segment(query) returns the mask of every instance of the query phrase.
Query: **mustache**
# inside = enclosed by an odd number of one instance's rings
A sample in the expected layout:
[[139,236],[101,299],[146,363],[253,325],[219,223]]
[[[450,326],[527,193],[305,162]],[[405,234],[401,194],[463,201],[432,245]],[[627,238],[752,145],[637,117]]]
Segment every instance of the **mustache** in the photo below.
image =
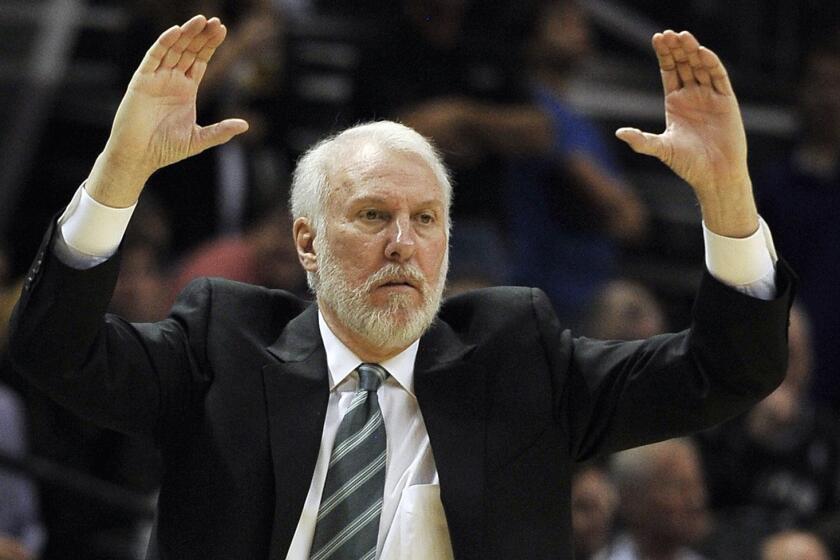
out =
[[363,287],[363,291],[369,291],[383,284],[391,282],[406,282],[419,289],[425,294],[427,287],[425,278],[417,265],[409,264],[400,265],[395,263],[391,263],[386,265],[370,276],[365,283]]

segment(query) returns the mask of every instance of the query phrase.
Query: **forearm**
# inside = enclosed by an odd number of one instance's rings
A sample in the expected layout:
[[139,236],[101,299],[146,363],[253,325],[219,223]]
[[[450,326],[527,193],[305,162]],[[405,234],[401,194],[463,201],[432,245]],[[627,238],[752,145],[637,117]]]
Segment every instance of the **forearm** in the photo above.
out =
[[[97,334],[108,305],[119,271],[119,258],[112,258],[98,266],[84,270],[67,266],[54,255],[53,246],[58,235],[58,227],[55,223],[47,232],[33,264],[27,273],[22,292],[11,319],[9,337],[10,355],[17,366],[25,366],[46,361],[53,372],[61,372],[75,369],[84,360],[85,346],[90,345]],[[66,326],[71,322],[76,324],[71,327]]]
[[552,149],[553,138],[550,118],[541,110],[531,105],[510,105],[479,103],[473,103],[468,113],[466,129],[477,141],[491,152],[504,155],[535,155],[548,153]]
[[572,183],[578,187],[579,194],[591,204],[603,221],[605,229],[609,235],[619,240],[629,242],[640,239],[645,233],[647,225],[647,211],[631,187],[608,173],[588,157],[582,154],[572,153],[564,161],[569,173],[576,180]]
[[400,121],[428,137],[433,138],[440,148],[455,155],[464,152],[474,157],[486,154],[517,155],[529,155],[549,153],[553,141],[550,120],[541,110],[529,105],[508,105],[484,103],[465,98],[443,98],[426,102],[400,112]]
[[[156,324],[131,324],[120,318],[106,313],[119,271],[119,254],[89,269],[77,269],[63,263],[53,252],[58,226],[54,224],[47,233],[27,277],[23,291],[10,322],[9,341],[9,360],[16,372],[66,408],[96,424],[127,433],[154,434],[163,418],[171,414],[181,414],[177,408],[165,408],[161,399],[165,396],[172,398],[167,404],[183,404],[182,396],[188,393],[196,360],[191,358],[184,329],[177,319],[168,319]],[[177,308],[182,311],[200,306],[187,304]],[[199,289],[189,293],[201,297],[205,292]]]

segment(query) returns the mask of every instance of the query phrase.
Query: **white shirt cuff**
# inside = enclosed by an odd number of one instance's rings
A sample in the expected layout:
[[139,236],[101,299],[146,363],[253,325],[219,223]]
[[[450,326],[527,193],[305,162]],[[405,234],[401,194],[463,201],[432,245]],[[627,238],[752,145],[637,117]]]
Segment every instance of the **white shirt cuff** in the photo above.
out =
[[771,299],[775,294],[775,264],[778,258],[769,228],[764,220],[759,217],[759,227],[751,236],[744,238],[732,238],[719,235],[711,231],[703,224],[705,251],[705,260],[708,271],[718,280],[749,295],[763,299]]
[[83,183],[77,190],[64,212],[58,219],[59,234],[54,248],[58,256],[65,264],[78,268],[89,268],[106,260],[115,254],[121,242],[137,204],[127,208],[112,208],[95,201],[86,191]]

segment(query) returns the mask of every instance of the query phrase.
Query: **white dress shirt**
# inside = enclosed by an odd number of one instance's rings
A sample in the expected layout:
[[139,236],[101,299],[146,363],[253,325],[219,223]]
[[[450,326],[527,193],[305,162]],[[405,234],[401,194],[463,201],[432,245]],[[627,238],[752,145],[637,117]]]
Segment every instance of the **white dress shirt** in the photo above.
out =
[[[452,558],[451,547],[439,495],[438,476],[426,428],[414,392],[413,377],[415,360],[419,346],[419,339],[398,355],[381,364],[391,375],[377,391],[387,435],[387,456],[385,486],[376,556],[382,559],[406,558],[409,551],[417,558]],[[319,327],[326,352],[330,382],[330,393],[319,455],[307,497],[287,556],[287,560],[304,560],[308,558],[330,455],[338,427],[356,389],[357,377],[351,374],[362,361],[335,336],[319,313]],[[117,250],[134,208],[116,209],[98,204],[81,186],[58,221],[60,230],[53,249],[61,260],[70,266],[81,269],[90,268],[110,258]],[[766,299],[774,297],[776,251],[767,225],[761,219],[759,229],[751,237],[736,239],[719,236],[703,227],[707,269],[719,280],[751,296]]]
[[[405,491],[408,487],[421,486],[437,487],[438,478],[427,431],[414,392],[413,380],[415,359],[420,341],[416,341],[401,353],[379,364],[391,374],[377,391],[386,431],[386,472],[377,551],[377,558],[401,558],[391,553],[391,528],[402,505],[400,525],[404,525],[403,512],[407,507],[417,509],[416,500],[410,504],[412,493],[406,494],[406,504],[401,503]],[[300,560],[308,558],[331,451],[340,422],[351,402],[358,383],[358,376],[352,373],[362,361],[335,336],[319,312],[319,326],[326,353],[330,383],[330,392],[320,449],[308,495],[287,556],[287,560]],[[397,530],[395,539],[400,540],[401,532]],[[439,504],[439,496],[434,496]]]

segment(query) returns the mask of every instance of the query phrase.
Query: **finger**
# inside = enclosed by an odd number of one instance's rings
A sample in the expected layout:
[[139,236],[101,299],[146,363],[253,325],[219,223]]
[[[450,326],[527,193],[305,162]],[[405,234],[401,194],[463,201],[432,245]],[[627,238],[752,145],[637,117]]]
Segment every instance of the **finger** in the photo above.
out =
[[203,77],[210,59],[218,46],[223,42],[226,35],[227,29],[224,25],[220,25],[220,29],[212,36],[201,50],[196,56],[195,60],[190,68],[186,71],[188,76],[200,83]]
[[147,52],[138,68],[138,72],[143,73],[151,73],[157,70],[163,58],[170,48],[180,37],[181,32],[180,27],[176,25],[163,32]]
[[249,127],[248,123],[242,119],[226,119],[217,123],[203,127],[198,127],[194,134],[190,156],[200,153],[208,149],[227,142],[235,136],[247,131]]
[[701,46],[698,50],[698,54],[702,62],[704,67],[710,76],[713,87],[719,93],[725,95],[734,95],[730,80],[726,70],[719,58],[713,51]]
[[698,83],[704,86],[709,87],[713,87],[712,83],[711,76],[707,70],[702,66],[693,69],[694,75]]
[[698,52],[700,45],[696,38],[689,31],[684,31],[679,34],[679,38],[681,43],[681,48],[685,56],[693,76],[693,80],[703,85],[707,86],[711,85],[711,80],[710,76],[704,67]]
[[168,69],[174,68],[180,59],[182,54],[191,41],[196,36],[205,28],[207,21],[203,15],[196,15],[181,26],[181,36],[167,52],[163,58],[160,67]]
[[628,144],[635,152],[656,157],[665,163],[668,158],[668,150],[662,139],[661,135],[643,132],[635,128],[624,127],[618,129],[615,134],[621,140]]
[[664,33],[655,33],[652,39],[652,44],[657,57],[660,69],[665,96],[680,88],[682,84],[676,70],[676,65],[670,50],[665,42]]
[[672,31],[665,33],[665,43],[669,49],[676,65],[677,72],[684,86],[696,83],[692,70],[688,61],[688,57],[683,48],[682,44],[682,40],[679,34]]
[[191,67],[197,56],[208,42],[219,30],[221,26],[221,22],[218,18],[214,17],[207,21],[206,27],[197,35],[189,43],[182,54],[180,59],[176,65],[176,69],[185,72]]

